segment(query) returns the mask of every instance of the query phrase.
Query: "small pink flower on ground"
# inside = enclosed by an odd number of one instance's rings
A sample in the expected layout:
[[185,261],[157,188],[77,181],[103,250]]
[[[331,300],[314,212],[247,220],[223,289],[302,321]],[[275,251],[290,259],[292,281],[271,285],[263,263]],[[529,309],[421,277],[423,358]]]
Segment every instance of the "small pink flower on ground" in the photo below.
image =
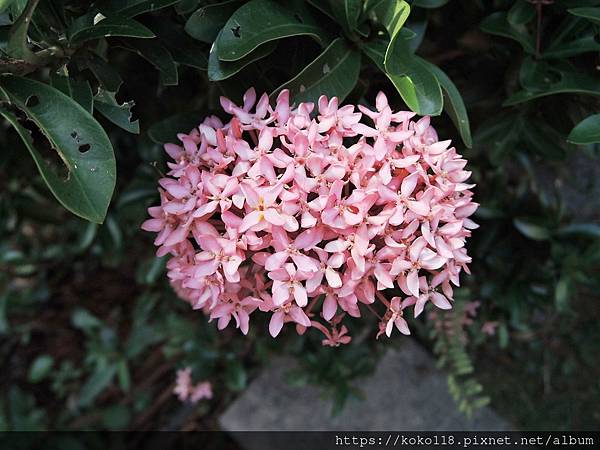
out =
[[[471,173],[465,169],[467,162],[448,141],[440,141],[427,116],[416,120],[412,111],[393,111],[384,93],[377,94],[374,111],[364,106],[340,105],[336,98],[321,97],[316,105],[310,103],[290,104],[289,92],[283,90],[272,107],[266,94],[259,97],[252,88],[245,93],[242,106],[222,97],[222,110],[231,117],[225,122],[210,116],[188,134],[178,134],[179,144],[165,144],[165,150],[171,159],[166,176],[159,181],[160,205],[151,207],[142,228],[156,234],[157,255],[170,255],[166,273],[176,292],[195,309],[200,309],[222,329],[232,324],[247,335],[253,314],[270,314],[269,333],[276,337],[290,321],[300,334],[313,327],[324,333],[323,345],[335,346],[349,343],[348,327],[340,322],[373,313],[380,318],[377,335],[391,335],[394,328],[402,334],[411,334],[405,318],[419,315],[426,309],[450,309],[453,304],[453,286],[459,286],[459,274],[472,262],[466,251],[466,240],[477,226],[470,218],[477,208],[468,179]],[[192,385],[190,372],[180,372],[175,392],[181,399],[210,398],[210,384]],[[491,324],[483,332],[493,333]]]

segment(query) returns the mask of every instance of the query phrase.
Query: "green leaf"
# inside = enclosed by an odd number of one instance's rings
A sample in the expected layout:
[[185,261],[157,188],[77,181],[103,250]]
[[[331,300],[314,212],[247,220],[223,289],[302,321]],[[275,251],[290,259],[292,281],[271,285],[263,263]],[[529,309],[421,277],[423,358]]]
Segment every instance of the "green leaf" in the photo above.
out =
[[580,235],[589,237],[594,238],[600,238],[600,225],[592,223],[573,223],[575,224],[570,224],[563,227],[558,230],[557,234],[561,236]]
[[550,237],[550,231],[546,228],[540,225],[534,223],[523,218],[515,218],[513,221],[514,226],[525,236],[533,240],[539,241],[548,240]]
[[532,64],[528,75],[527,88],[510,96],[502,105],[509,106],[550,95],[565,93],[573,93],[595,95],[600,95],[600,79],[583,72],[574,69],[564,64],[551,66],[545,62],[542,61]]
[[99,56],[91,52],[90,58],[86,61],[89,68],[102,86],[105,89],[112,92],[118,92],[119,89],[123,81],[119,74],[112,65]]
[[558,282],[555,288],[555,294],[554,296],[555,300],[555,304],[557,311],[562,312],[566,311],[568,309],[568,305],[570,294],[570,284],[568,279],[563,276]]
[[234,61],[242,58],[261,45],[267,42],[292,36],[305,35],[313,37],[323,46],[329,42],[328,34],[316,22],[309,11],[300,2],[293,3],[293,7],[287,7],[273,0],[251,0],[235,11],[223,27],[223,32],[216,41],[219,59],[226,61]]
[[541,58],[543,59],[558,58],[564,58],[586,53],[600,51],[600,44],[597,40],[597,33],[593,30],[588,30],[585,34],[579,35],[572,40],[566,42],[560,41],[554,45],[550,46],[542,53]]
[[12,3],[14,3],[15,0],[0,0],[0,13],[3,13],[6,9],[10,7]]
[[238,0],[230,0],[223,2],[204,6],[195,11],[189,18],[185,25],[185,31],[195,39],[208,43],[212,43],[217,37],[220,31],[233,13],[239,8],[242,3]]
[[162,43],[171,54],[174,60],[178,63],[203,70],[207,70],[208,64],[208,48],[203,44],[198,43],[195,39],[186,34],[182,27],[178,26],[174,23],[165,21],[158,17],[156,18],[149,18],[145,21],[151,29],[156,33]]
[[111,384],[118,368],[114,364],[107,367],[101,367],[97,369],[82,387],[78,396],[78,405],[83,408],[91,406],[96,397],[107,387]]
[[143,13],[156,11],[175,4],[181,0],[110,0],[110,10],[122,15],[129,17],[133,17]]
[[584,18],[596,24],[600,24],[600,7],[580,7],[576,8],[568,9],[568,12],[576,16]]
[[219,60],[215,46],[213,45],[209,54],[208,67],[208,76],[210,81],[220,81],[228,78],[234,75],[248,65],[263,58],[273,52],[277,46],[276,40],[262,45],[241,59],[229,62]]
[[575,144],[582,145],[600,143],[600,114],[596,114],[586,118],[577,124],[568,135],[567,140]]
[[247,382],[247,377],[245,369],[243,365],[238,360],[233,360],[227,364],[224,375],[226,387],[234,392],[243,390],[246,386]]
[[[351,34],[357,27],[359,18],[362,12],[363,0],[329,0],[325,3],[329,5],[327,9],[328,13],[341,25],[346,33]],[[312,2],[313,6],[316,2]]]
[[155,37],[154,33],[146,27],[133,19],[121,16],[117,16],[105,17],[100,14],[90,13],[75,20],[69,28],[68,32],[69,42],[71,46],[76,46],[90,40],[112,36],[116,36],[138,38],[151,38]]
[[123,47],[134,52],[145,59],[154,66],[159,71],[160,83],[166,86],[178,84],[178,73],[176,64],[170,52],[161,44],[154,42],[150,42],[138,40],[134,40],[125,42]]
[[446,74],[438,67],[433,64],[423,61],[426,66],[435,76],[439,82],[441,87],[444,92],[444,108],[457,128],[465,145],[471,149],[472,141],[468,115],[462,97],[454,84]]
[[524,25],[514,25],[509,22],[507,17],[507,13],[501,12],[496,12],[484,19],[480,26],[483,31],[488,33],[505,37],[512,39],[520,43],[524,50],[528,53],[535,54],[535,46],[533,36],[528,33]]
[[390,55],[388,67],[383,66],[387,44],[380,40],[371,42],[363,46],[363,50],[388,77],[392,82],[409,108],[420,115],[440,115],[443,105],[443,98],[441,88],[437,79],[426,66],[426,62],[410,52],[409,41],[401,37],[394,47],[395,55]]
[[385,27],[388,32],[390,39],[386,52],[384,60],[384,66],[395,51],[395,47],[398,39],[406,38],[406,35],[400,35],[400,31],[410,13],[410,6],[404,0],[396,0],[379,3],[373,10],[373,11],[378,21]]
[[30,366],[28,374],[28,380],[32,383],[37,383],[43,380],[50,372],[54,363],[53,357],[49,355],[39,355],[33,362]]
[[338,38],[319,56],[295,77],[277,89],[272,95],[276,94],[283,89],[289,89],[293,99],[296,102],[317,101],[320,95],[331,97],[336,96],[341,103],[352,90],[356,84],[360,70],[361,54],[349,46],[344,39]]
[[118,430],[125,430],[127,427],[131,419],[131,414],[129,409],[126,405],[120,404],[114,404],[102,412],[102,424],[106,429],[115,431]]
[[68,176],[66,180],[57,175],[53,169],[35,148],[33,140],[28,131],[20,125],[12,113],[3,110],[2,114],[16,130],[27,147],[46,183],[56,198],[71,212],[93,222],[102,223],[109,205],[116,182],[116,166],[112,146],[104,130],[86,110],[73,100],[54,88],[39,82],[15,76],[5,76],[0,79],[0,86],[6,93],[14,105],[25,113],[29,119],[35,123],[59,155],[68,170]]
[[120,105],[116,100],[115,93],[106,91],[99,88],[98,92],[94,98],[94,108],[110,121],[116,125],[127,131],[135,134],[139,134],[139,120],[131,121],[132,116],[131,109],[135,104],[133,101],[126,102]]
[[88,311],[84,309],[78,309],[73,312],[71,319],[72,324],[77,328],[85,332],[90,332],[94,329],[103,326],[102,322],[95,316]]
[[508,12],[507,17],[509,24],[513,26],[517,26],[525,24],[531,21],[536,15],[534,5],[526,0],[517,0],[513,5]]
[[412,3],[413,6],[416,7],[431,9],[438,8],[443,6],[448,3],[449,0],[414,0]]
[[152,125],[148,130],[148,136],[155,142],[160,144],[177,142],[177,133],[189,133],[192,129],[200,124],[203,115],[199,112],[187,112],[177,114]]
[[87,80],[79,80],[51,72],[50,79],[52,86],[71,98],[81,105],[85,110],[91,114],[93,111],[93,96],[91,88]]

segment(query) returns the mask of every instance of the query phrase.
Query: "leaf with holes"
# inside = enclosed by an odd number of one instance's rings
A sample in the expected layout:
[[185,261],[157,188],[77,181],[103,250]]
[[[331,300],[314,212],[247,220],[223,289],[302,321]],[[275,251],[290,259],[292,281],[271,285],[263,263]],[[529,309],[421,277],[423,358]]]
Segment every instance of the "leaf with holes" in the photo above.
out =
[[152,38],[155,36],[152,31],[140,23],[132,19],[121,16],[101,17],[97,20],[98,15],[94,13],[89,13],[74,20],[67,32],[70,45],[75,46],[79,45],[87,41],[112,36],[116,36],[138,38]]
[[470,148],[472,145],[472,140],[468,115],[461,94],[448,76],[438,67],[428,62],[423,61],[426,67],[432,72],[439,82],[441,87],[444,92],[444,108],[457,128],[465,145]]
[[300,2],[296,2],[288,7],[272,0],[251,0],[233,13],[223,28],[223,32],[216,41],[219,59],[226,61],[234,61],[242,58],[261,45],[267,42],[288,37],[300,35],[307,35],[313,37],[324,47],[329,41],[328,33],[319,26],[307,8]]
[[36,81],[10,75],[0,78],[0,86],[15,107],[24,112],[31,121],[35,123],[59,155],[68,170],[68,179],[61,179],[50,164],[46,162],[37,149],[30,134],[18,121],[13,113],[3,109],[2,114],[16,130],[32,156],[44,180],[56,198],[71,212],[93,222],[102,223],[112,196],[116,180],[116,165],[112,146],[105,132],[90,114],[74,100],[52,87]]
[[190,16],[185,25],[185,31],[193,38],[204,42],[211,43],[216,39],[220,31],[230,17],[243,3],[239,0],[230,0],[224,2],[203,6],[197,10]]
[[289,89],[292,97],[295,102],[317,101],[320,95],[325,95],[329,97],[336,96],[341,103],[352,90],[356,84],[360,70],[361,56],[359,52],[348,45],[344,39],[338,38],[318,57],[295,77],[277,89],[271,96],[276,94],[283,89]]
[[568,141],[579,145],[581,145],[600,143],[600,114],[596,114],[588,117],[576,125],[569,134],[567,138]]
[[70,97],[82,106],[85,110],[91,114],[93,111],[93,96],[91,88],[87,80],[79,80],[66,76],[60,75],[56,73],[52,73],[50,76],[52,86]]
[[132,115],[131,108],[136,104],[132,101],[126,102],[120,105],[115,98],[115,93],[105,91],[99,88],[98,92],[94,98],[94,108],[110,121],[121,128],[127,131],[135,134],[139,134],[139,120],[131,121]]
[[209,54],[208,69],[208,76],[210,81],[220,81],[228,78],[234,75],[248,65],[256,61],[265,57],[274,51],[277,46],[276,40],[262,45],[241,59],[234,61],[223,61],[219,60],[215,46],[213,45]]

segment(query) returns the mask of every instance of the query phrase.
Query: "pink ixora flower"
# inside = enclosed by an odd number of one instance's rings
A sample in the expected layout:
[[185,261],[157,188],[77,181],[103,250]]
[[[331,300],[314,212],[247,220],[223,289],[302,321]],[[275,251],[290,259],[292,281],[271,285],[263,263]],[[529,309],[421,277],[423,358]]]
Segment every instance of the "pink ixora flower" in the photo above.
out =
[[188,367],[177,371],[174,392],[182,402],[189,401],[196,404],[199,400],[212,398],[212,387],[211,383],[207,381],[201,382],[195,385],[192,383],[191,372],[191,368]]
[[[164,145],[171,159],[166,176],[159,181],[160,205],[151,207],[142,228],[156,234],[157,255],[170,255],[166,273],[177,294],[217,323],[219,330],[232,324],[247,335],[253,314],[269,314],[269,332],[274,338],[291,322],[300,334],[313,327],[324,335],[323,345],[336,346],[351,342],[346,322],[374,312],[380,319],[377,335],[390,336],[395,329],[402,334],[411,334],[406,318],[420,315],[423,310],[450,309],[453,303],[453,285],[458,286],[460,274],[471,260],[466,251],[466,240],[477,226],[470,218],[479,205],[473,202],[467,162],[448,141],[439,141],[428,117],[413,120],[414,112],[392,110],[384,93],[377,94],[374,111],[364,106],[339,105],[338,99],[322,96],[317,103],[290,104],[289,91],[282,91],[272,106],[267,95],[258,96],[252,88],[245,93],[241,107],[225,97],[220,100],[228,121],[209,116],[188,134],[178,134],[179,143]],[[210,398],[210,384],[191,384],[191,371],[180,371],[175,393],[182,399]],[[494,332],[490,324],[484,332]]]

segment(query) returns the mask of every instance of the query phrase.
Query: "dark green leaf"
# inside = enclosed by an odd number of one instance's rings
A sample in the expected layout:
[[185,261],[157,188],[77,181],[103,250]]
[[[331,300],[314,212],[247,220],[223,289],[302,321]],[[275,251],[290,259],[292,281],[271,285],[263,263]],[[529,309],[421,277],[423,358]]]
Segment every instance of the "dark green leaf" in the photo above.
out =
[[[14,115],[5,111],[3,115],[17,131],[34,159],[39,170],[53,194],[67,209],[88,220],[99,223],[103,221],[114,190],[116,179],[116,166],[112,146],[105,132],[90,114],[77,103],[56,89],[39,82],[14,76],[4,76],[0,81],[0,86],[8,95],[12,103],[26,114],[29,119],[34,122],[60,156],[68,171],[68,178],[65,180],[58,176],[52,168],[35,148],[32,137],[18,122]],[[33,98],[37,103],[31,104]]]
[[406,38],[406,34],[400,35],[400,31],[410,13],[410,6],[404,0],[394,0],[380,3],[373,9],[375,15],[378,22],[382,24],[388,32],[390,39],[389,44],[386,51],[386,55],[384,59],[384,64],[388,58],[388,54],[391,55],[395,52],[394,48],[398,39]]
[[550,237],[550,231],[546,228],[533,222],[523,218],[524,219],[515,218],[513,222],[516,228],[525,236],[533,240],[541,241],[544,240],[548,240]]
[[102,424],[106,429],[111,430],[122,430],[126,429],[131,419],[131,414],[128,407],[122,404],[115,404],[106,409],[102,414]]
[[36,63],[39,58],[30,50],[28,43],[28,34],[32,16],[40,0],[30,0],[25,8],[18,18],[11,27],[9,35],[9,39],[5,51],[9,57],[18,60],[22,60],[31,63]]
[[187,21],[185,25],[185,31],[195,39],[208,43],[212,43],[217,37],[220,31],[230,17],[240,6],[242,2],[238,0],[230,0],[225,2],[203,6],[193,13]]
[[116,100],[115,93],[105,91],[100,88],[94,99],[94,106],[96,110],[113,123],[123,129],[132,133],[139,134],[139,120],[131,121],[132,116],[131,109],[135,104],[133,101],[126,102],[120,105]]
[[225,384],[227,388],[233,391],[239,391],[243,390],[246,386],[247,381],[247,377],[245,369],[243,364],[236,360],[232,360],[234,361],[229,362],[226,368],[225,373]]
[[93,111],[93,96],[91,88],[87,80],[78,80],[52,72],[50,78],[52,86],[70,97],[82,106],[85,110],[91,114]]
[[600,51],[600,42],[597,41],[597,33],[593,30],[589,30],[585,33],[578,36],[572,40],[565,42],[561,42],[555,45],[549,47],[543,52],[541,56],[543,59],[556,58],[564,58],[578,55],[583,53],[596,52]]
[[507,17],[508,22],[513,26],[517,26],[525,24],[529,22],[536,16],[535,9],[532,3],[526,0],[517,0],[513,5],[508,12]]
[[70,45],[75,46],[79,45],[84,42],[95,39],[112,36],[117,36],[139,38],[151,38],[155,36],[153,32],[149,29],[133,19],[121,16],[101,17],[92,13],[81,17],[74,21],[68,31],[69,41]]
[[430,63],[423,61],[426,66],[435,76],[439,82],[441,87],[444,92],[444,108],[457,128],[465,145],[470,148],[472,145],[472,141],[468,115],[462,97],[454,84],[446,74],[438,67]]
[[360,53],[349,46],[343,38],[338,38],[316,59],[295,77],[276,90],[274,94],[284,89],[289,89],[294,102],[317,101],[320,95],[331,97],[336,96],[341,103],[354,87],[358,79],[361,57]]
[[438,8],[447,4],[449,0],[414,0],[412,3],[413,6],[416,7],[431,9]]
[[527,53],[534,54],[535,52],[534,38],[528,32],[524,25],[514,25],[509,22],[507,18],[507,13],[501,12],[496,12],[484,19],[481,24],[481,28],[484,32],[509,38],[515,40],[520,43],[523,48]]
[[110,10],[128,17],[133,17],[140,14],[148,12],[152,12],[178,3],[181,0],[110,0]]
[[112,65],[96,54],[91,54],[90,58],[87,61],[88,68],[90,69],[101,85],[104,88],[108,91],[115,92],[117,93],[123,81],[119,74]]
[[568,12],[576,16],[585,18],[592,22],[596,24],[600,24],[600,7],[580,7],[576,8],[568,9]]
[[276,40],[262,45],[241,59],[234,61],[223,61],[219,60],[215,46],[213,45],[209,54],[208,69],[208,76],[210,81],[220,81],[228,78],[234,75],[248,65],[258,60],[263,58],[273,52],[277,46]]
[[588,117],[575,126],[570,133],[567,138],[568,141],[579,145],[583,145],[596,143],[600,143],[600,114],[596,114]]
[[203,70],[207,70],[208,64],[208,47],[198,42],[184,32],[183,28],[173,23],[167,22],[159,18],[148,18],[147,23],[150,27],[158,36],[161,42],[171,54],[174,60],[178,63]]
[[567,225],[559,229],[557,232],[558,235],[564,235],[568,236],[573,235],[581,235],[590,237],[595,238],[600,238],[600,225],[592,223],[576,223]]
[[78,400],[79,407],[87,407],[91,406],[96,397],[107,387],[111,384],[116,373],[117,369],[115,365],[109,365],[111,366],[98,368],[82,387],[79,393]]
[[565,149],[560,145],[564,143],[564,137],[553,128],[541,121],[533,119],[530,119],[520,127],[522,137],[527,144],[527,148],[532,150],[544,158],[551,160],[559,160],[565,157]]
[[[362,10],[362,0],[326,0],[329,5],[328,11],[339,24],[341,24],[345,32],[351,34],[356,29]],[[317,2],[312,2],[313,5]]]
[[527,79],[527,89],[516,93],[509,97],[504,103],[505,106],[517,104],[549,95],[565,93],[572,93],[596,95],[600,95],[600,79],[584,72],[578,71],[562,64],[561,66],[551,66],[545,62],[538,62],[533,64],[528,70]]
[[570,294],[569,280],[563,276],[556,285],[555,290],[555,304],[557,311],[562,312],[567,311]]
[[133,51],[156,67],[159,72],[161,85],[162,84],[166,86],[178,84],[178,73],[176,64],[170,52],[161,44],[154,42],[149,42],[138,40],[132,40],[125,43],[124,48]]
[[73,326],[85,332],[90,332],[94,329],[102,326],[102,322],[95,316],[88,311],[84,309],[76,309],[72,315],[71,319]]
[[223,32],[216,41],[219,59],[226,61],[234,61],[242,58],[262,44],[282,38],[300,35],[307,35],[313,37],[323,46],[328,43],[329,39],[326,31],[321,28],[316,22],[309,11],[300,3],[294,3],[292,9],[272,0],[252,0],[238,9],[229,19],[223,28]]
[[199,125],[202,119],[202,114],[198,112],[187,112],[175,115],[154,124],[148,129],[148,136],[155,142],[160,144],[177,142],[177,133],[188,133],[195,127]]
[[40,355],[33,361],[29,368],[28,379],[31,383],[37,383],[43,380],[50,372],[52,368],[54,361],[53,357],[49,355]]

